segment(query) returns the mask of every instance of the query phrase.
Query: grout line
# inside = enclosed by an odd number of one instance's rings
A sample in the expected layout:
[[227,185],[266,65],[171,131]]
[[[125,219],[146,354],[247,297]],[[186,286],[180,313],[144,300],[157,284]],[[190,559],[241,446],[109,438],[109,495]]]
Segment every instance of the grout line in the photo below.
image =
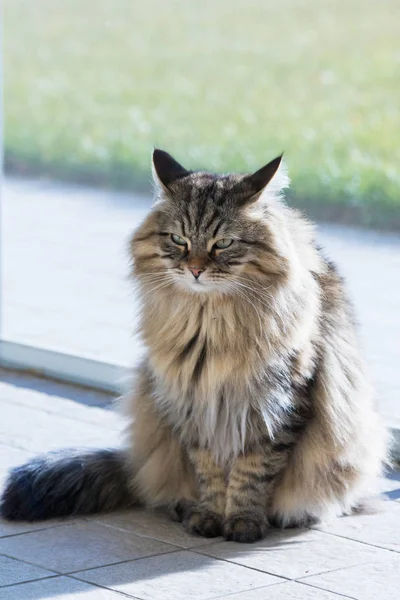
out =
[[355,597],[340,593],[336,592],[334,592],[326,588],[322,588],[315,585],[310,584],[312,583],[307,583],[300,580],[296,580],[296,583],[315,589],[322,591],[326,591],[332,594],[341,598],[345,598],[351,600],[358,600]]
[[82,581],[87,581],[74,576],[82,573],[112,566],[116,566],[122,564],[144,560],[150,558],[162,556],[179,552],[184,550],[186,550],[178,547],[171,551],[167,552],[152,554],[147,555],[134,558],[125,559],[120,561],[109,563],[83,569],[63,573],[63,575],[73,577]]
[[57,574],[56,574],[48,576],[37,579],[30,579],[13,583],[12,584],[0,585],[0,593],[2,589],[13,587],[26,584],[27,583],[39,582],[44,581],[51,579],[55,579],[59,577],[59,575]]
[[106,590],[111,592],[124,598],[128,598],[131,600],[143,600],[143,599],[136,596],[133,596],[125,592],[104,586],[99,584],[100,583],[89,582],[78,578],[73,576],[74,575],[66,575],[64,576],[74,581],[87,584],[97,588]]
[[197,554],[204,557],[205,556],[208,558],[219,561],[231,564],[235,564],[237,566],[254,571],[265,574],[273,576],[283,580],[284,581],[294,581],[294,579],[283,575],[278,575],[274,573],[254,567],[237,562],[235,560],[231,560],[206,554],[201,552],[191,551]]
[[86,580],[77,578],[79,577],[74,577],[74,575],[85,572],[118,565],[154,557],[175,553],[186,550],[181,548],[177,547],[174,550],[167,552],[146,555],[135,558],[131,558],[120,561],[102,564],[84,569],[69,571],[64,572],[55,570],[54,568],[44,567],[43,565],[31,562],[24,559],[21,559],[3,552],[0,553],[0,556],[4,556],[19,562],[25,563],[31,566],[34,566],[50,572],[54,573],[54,576],[64,576],[68,577],[70,576],[81,581],[86,581]]
[[[111,523],[106,523],[101,520],[101,515],[102,514],[98,513],[91,516],[85,517],[85,520],[90,523],[96,523],[126,533],[147,539],[150,539],[164,544],[173,546],[181,550],[190,550],[201,547],[207,546],[216,542],[211,542],[207,541],[202,543],[197,544],[194,546],[182,546],[177,543],[167,541],[158,537],[154,537],[153,535],[142,533],[129,529],[115,525]],[[151,510],[141,507],[147,514],[151,514]],[[167,520],[166,525],[171,527],[172,521]],[[218,537],[213,539],[223,541],[222,535]],[[202,538],[198,535],[199,539]],[[182,530],[183,532],[183,525]]]
[[[0,535],[0,541],[4,539],[11,538],[13,538],[38,532],[42,531],[46,531],[50,529],[55,529],[61,527],[72,525],[77,523],[78,522],[74,520],[69,522],[50,525],[46,527],[40,527],[33,529],[21,532],[16,533],[12,533],[8,535]],[[1,551],[0,554],[2,554]]]
[[[28,561],[29,560],[19,558],[8,554],[4,552],[1,552],[0,555],[16,561],[19,562],[32,566],[37,567],[49,572],[54,573],[54,575],[55,576],[61,575],[61,573],[52,568],[44,567],[42,565]],[[54,577],[53,576],[50,575],[45,577],[46,578]]]
[[[218,543],[223,543],[227,541],[222,537],[224,536],[219,536],[215,538],[212,538],[215,541],[207,541],[206,543],[200,544],[186,548],[187,550],[196,551],[196,549],[199,549],[206,548]],[[201,551],[197,553],[201,554]],[[207,539],[211,540],[211,538]]]
[[243,590],[240,592],[235,591],[228,594],[225,594],[217,597],[213,597],[212,600],[222,600],[225,598],[229,599],[230,596],[233,596],[239,594],[246,594],[247,592],[251,592],[265,589],[270,588],[274,586],[282,585],[289,582],[285,581],[280,581],[278,582],[272,583],[268,585],[261,586],[254,588],[254,587],[247,590]]
[[[118,565],[140,560],[143,560],[154,557],[163,556],[167,554],[176,553],[181,551],[192,552],[206,558],[211,559],[211,561],[217,561],[231,564],[234,562],[220,558],[199,553],[187,548],[183,548],[177,547],[177,550],[170,552],[142,557],[135,559],[131,559],[122,561],[108,565],[104,565],[100,567],[95,567],[91,568],[64,574],[66,576],[70,577],[79,581],[83,581],[92,584],[90,581],[76,577],[77,574],[105,567]],[[264,589],[287,582],[292,582],[295,580],[261,570],[250,566],[234,563],[237,566],[264,574],[269,575],[281,580],[267,585],[249,589],[250,590],[243,590],[243,592],[256,590],[260,589]],[[237,593],[238,592],[234,592],[221,596],[215,597],[215,600],[221,599]],[[127,597],[138,600],[142,600],[138,597],[126,595]],[[111,588],[107,588],[98,584],[98,586],[108,590],[115,591]]]
[[[340,570],[356,567],[361,566],[359,565],[369,564],[374,561],[368,561],[347,566],[343,567],[339,567],[334,569],[330,569],[309,575],[293,578],[287,577],[283,575],[278,575],[272,572],[262,570],[248,565],[244,565],[231,559],[226,559],[202,553],[211,558],[218,560],[235,564],[249,569],[268,574],[273,576],[278,577],[287,581],[296,581],[300,582],[304,579],[315,576],[322,575]],[[385,548],[376,547],[379,549],[388,550]],[[375,547],[368,544],[364,544],[371,547]],[[197,554],[202,554],[201,552],[197,552],[194,550]]]
[[125,598],[128,598],[132,600],[143,600],[139,598],[121,591],[110,588],[105,587],[98,584],[81,580],[74,577],[70,577],[66,575],[60,574],[55,574],[50,576],[49,576],[38,579],[31,579],[27,580],[4,585],[0,585],[0,590],[7,588],[11,588],[29,583],[40,582],[49,580],[54,579],[59,579],[63,577],[70,579],[77,582],[86,584],[89,586],[97,587],[101,589],[105,589],[117,595],[120,595]]
[[344,535],[334,533],[318,529],[312,529],[315,531],[326,534],[331,536],[361,544],[362,544],[369,547],[387,551],[388,552],[392,552],[396,554],[400,554],[400,548],[397,550],[389,548],[372,543],[367,542],[348,537]]
[[[371,560],[359,563],[348,565],[327,570],[312,574],[302,576],[296,579],[296,581],[306,583],[305,580],[309,579],[309,578],[327,574],[354,568],[365,565],[376,564],[376,561],[371,559]],[[311,583],[307,585],[312,585]]]
[[85,522],[90,523],[94,523],[98,525],[104,526],[123,533],[128,534],[131,536],[136,536],[142,538],[147,539],[170,546],[178,550],[187,550],[190,548],[180,546],[172,542],[166,542],[165,540],[131,530],[126,529],[109,523],[104,523],[101,519],[97,519],[94,515],[93,517],[88,516],[84,518]]
[[154,541],[168,545],[173,547],[179,550],[191,550],[200,546],[201,545],[193,546],[180,546],[178,543],[168,542],[163,539],[155,537],[143,533],[139,533],[135,531],[133,531],[110,524],[103,523],[94,519],[87,522],[94,522],[101,525],[114,529],[123,533]]

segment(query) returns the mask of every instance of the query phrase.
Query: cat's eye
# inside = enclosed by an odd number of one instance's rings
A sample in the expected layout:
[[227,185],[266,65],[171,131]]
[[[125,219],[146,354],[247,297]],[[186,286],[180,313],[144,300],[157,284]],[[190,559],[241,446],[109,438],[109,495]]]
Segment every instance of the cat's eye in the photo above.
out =
[[175,234],[171,234],[171,238],[174,243],[181,246],[186,246],[187,244],[186,240],[180,236],[179,236]]
[[224,238],[218,241],[214,244],[215,248],[220,249],[225,249],[232,245],[232,244],[234,240],[230,238]]

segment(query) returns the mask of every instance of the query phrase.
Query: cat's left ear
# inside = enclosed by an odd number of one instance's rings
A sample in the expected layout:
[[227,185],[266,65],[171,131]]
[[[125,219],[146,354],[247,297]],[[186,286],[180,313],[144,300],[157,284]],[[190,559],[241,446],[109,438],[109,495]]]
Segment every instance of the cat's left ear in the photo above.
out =
[[160,149],[154,149],[152,159],[153,176],[155,183],[167,189],[173,183],[177,180],[190,174],[185,168],[181,165],[168,153]]
[[[238,202],[244,205],[255,201],[259,198],[260,194],[272,181],[276,175],[282,163],[283,154],[281,154],[253,174],[245,176],[235,187],[234,191]],[[272,192],[278,191],[287,185],[287,178],[285,173],[285,181],[278,185],[279,189],[274,184]]]

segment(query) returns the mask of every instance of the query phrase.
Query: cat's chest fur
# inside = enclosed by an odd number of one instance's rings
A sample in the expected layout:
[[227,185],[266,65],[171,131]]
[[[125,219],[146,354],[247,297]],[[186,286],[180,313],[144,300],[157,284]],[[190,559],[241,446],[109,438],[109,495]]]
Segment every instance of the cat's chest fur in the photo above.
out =
[[260,345],[260,321],[254,316],[239,311],[232,302],[182,304],[178,300],[174,306],[147,306],[142,333],[149,350],[149,363],[154,375],[154,397],[158,408],[187,443],[200,443],[213,449],[215,456],[224,459],[241,451],[246,435],[246,429],[250,412],[259,408],[257,404],[261,400],[250,393],[253,379],[268,359],[268,344]]
[[173,305],[159,307],[159,310],[149,310],[146,316],[143,333],[150,352],[150,362],[155,372],[167,389],[183,395],[209,396],[228,384],[232,384],[234,379],[248,379],[260,360],[260,347],[257,341],[260,336],[260,323],[253,323],[255,316],[239,310],[233,302],[222,300],[218,302],[177,302]]

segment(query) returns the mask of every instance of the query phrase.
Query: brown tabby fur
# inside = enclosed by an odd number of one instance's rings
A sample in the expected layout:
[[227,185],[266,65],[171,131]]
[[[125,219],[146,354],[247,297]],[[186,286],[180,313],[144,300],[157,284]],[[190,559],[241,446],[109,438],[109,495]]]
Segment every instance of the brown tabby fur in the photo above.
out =
[[282,526],[304,525],[329,515],[341,515],[357,509],[371,479],[379,473],[386,454],[386,434],[375,411],[358,348],[351,309],[339,274],[315,244],[313,227],[301,214],[285,205],[280,193],[288,182],[279,157],[251,176],[223,175],[187,171],[165,152],[156,149],[153,156],[156,198],[153,209],[135,233],[131,243],[132,270],[142,303],[140,330],[146,353],[125,409],[130,419],[128,451],[64,452],[37,458],[11,472],[1,503],[1,514],[9,519],[39,520],[61,515],[109,510],[141,501],[150,506],[167,506],[189,531],[211,537],[222,533],[225,538],[248,543],[263,537],[270,522]]

